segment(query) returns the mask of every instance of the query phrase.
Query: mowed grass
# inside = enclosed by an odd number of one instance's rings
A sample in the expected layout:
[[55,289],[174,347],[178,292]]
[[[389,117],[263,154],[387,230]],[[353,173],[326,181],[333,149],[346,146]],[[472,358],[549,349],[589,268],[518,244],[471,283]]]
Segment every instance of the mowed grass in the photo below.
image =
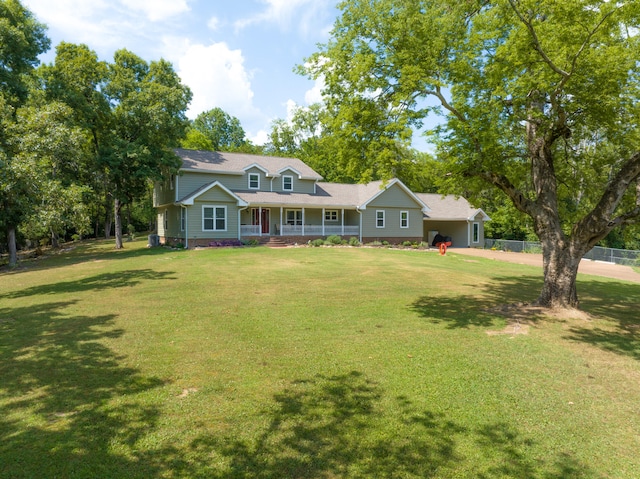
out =
[[[539,269],[457,255],[418,251],[359,248],[216,249],[187,252],[145,248],[145,242],[126,243],[126,251],[113,251],[111,242],[91,242],[13,272],[0,272],[0,477],[13,478],[383,478],[640,478],[640,285],[588,276],[579,277],[579,294],[591,318],[534,318],[530,324],[513,324],[495,311],[497,306],[535,298],[542,282]],[[528,334],[511,334],[528,328]]]

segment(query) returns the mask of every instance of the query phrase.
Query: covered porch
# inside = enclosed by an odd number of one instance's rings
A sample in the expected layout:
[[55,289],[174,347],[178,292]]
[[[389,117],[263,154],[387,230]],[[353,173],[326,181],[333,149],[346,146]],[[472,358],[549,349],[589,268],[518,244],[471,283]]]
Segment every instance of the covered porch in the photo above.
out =
[[298,208],[286,206],[251,206],[240,213],[240,233],[242,237],[282,236],[301,237],[324,237],[335,235],[346,237],[353,236],[360,238],[361,226],[361,216],[359,212],[353,209],[339,208],[314,208],[302,207]]

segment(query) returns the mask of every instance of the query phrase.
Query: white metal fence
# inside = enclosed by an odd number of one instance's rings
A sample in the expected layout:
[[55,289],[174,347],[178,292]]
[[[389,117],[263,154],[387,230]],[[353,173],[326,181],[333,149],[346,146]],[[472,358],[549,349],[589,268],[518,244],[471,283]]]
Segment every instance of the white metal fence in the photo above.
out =
[[[640,251],[636,250],[626,250],[611,248],[598,247],[596,246],[582,258],[597,261],[609,262],[611,263],[634,266],[640,265]],[[484,248],[506,251],[532,253],[542,253],[541,243],[536,242],[495,239],[485,239]]]

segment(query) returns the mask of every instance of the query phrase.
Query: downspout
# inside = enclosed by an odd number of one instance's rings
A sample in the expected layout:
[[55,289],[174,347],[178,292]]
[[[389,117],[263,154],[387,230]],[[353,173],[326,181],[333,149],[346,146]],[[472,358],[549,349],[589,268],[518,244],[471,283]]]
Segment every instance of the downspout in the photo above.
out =
[[179,205],[184,209],[185,221],[185,239],[184,237],[185,243],[185,249],[189,249],[188,244],[188,207],[183,204]]

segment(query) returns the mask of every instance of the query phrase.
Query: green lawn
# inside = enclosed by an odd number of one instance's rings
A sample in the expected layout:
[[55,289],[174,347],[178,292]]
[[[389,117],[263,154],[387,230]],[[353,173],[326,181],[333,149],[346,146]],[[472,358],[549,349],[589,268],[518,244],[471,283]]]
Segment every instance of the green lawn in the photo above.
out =
[[0,477],[7,478],[341,478],[634,478],[640,476],[640,286],[586,275],[579,278],[579,295],[592,320],[564,318],[534,320],[526,334],[486,334],[507,328],[507,320],[493,311],[497,305],[535,299],[541,284],[539,269],[447,253],[445,257],[425,251],[358,248],[215,249],[187,252],[145,248],[145,242],[126,243],[126,251],[115,252],[110,242],[94,242],[0,275]]

